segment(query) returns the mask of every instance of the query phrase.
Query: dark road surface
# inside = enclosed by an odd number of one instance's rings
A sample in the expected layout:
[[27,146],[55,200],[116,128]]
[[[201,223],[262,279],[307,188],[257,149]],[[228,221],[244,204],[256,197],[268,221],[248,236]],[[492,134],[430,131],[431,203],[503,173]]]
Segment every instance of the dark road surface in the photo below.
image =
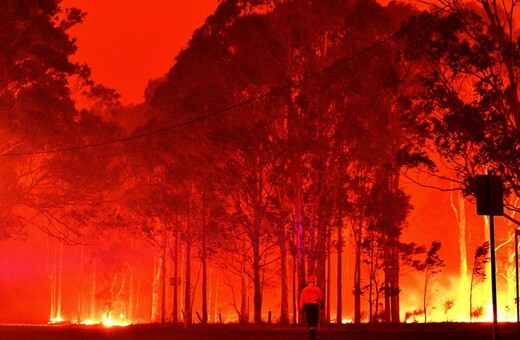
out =
[[[224,340],[241,339],[249,339],[254,340],[267,339],[308,340],[309,336],[307,330],[301,326],[281,327],[275,325],[253,326],[225,325],[211,325],[205,326],[195,325],[188,330],[170,325],[137,325],[125,327],[113,327],[72,325],[64,326],[50,326],[0,325],[0,340],[23,339],[39,340],[54,339],[69,339],[73,340],[92,339],[148,339],[159,340],[164,339],[191,340],[220,339]],[[472,339],[493,340],[493,324],[475,323],[471,324],[457,323],[440,323],[439,324],[355,325],[327,326],[319,330],[316,336],[316,340],[347,339],[351,340],[396,339],[401,340],[416,339],[423,340],[427,339],[456,340]],[[515,323],[508,323],[499,325],[499,340],[520,340],[519,329]]]

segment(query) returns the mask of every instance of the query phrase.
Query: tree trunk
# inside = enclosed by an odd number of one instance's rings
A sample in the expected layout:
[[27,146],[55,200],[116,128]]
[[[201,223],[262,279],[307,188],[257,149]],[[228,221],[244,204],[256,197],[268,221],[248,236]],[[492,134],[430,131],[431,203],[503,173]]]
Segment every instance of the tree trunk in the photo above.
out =
[[205,221],[203,221],[202,229],[202,250],[201,254],[202,268],[202,324],[207,324],[208,320],[207,294],[207,261],[206,228]]
[[84,298],[83,300],[84,290],[84,256],[83,245],[80,245],[80,262],[79,267],[80,271],[79,280],[78,304],[78,311],[77,316],[78,314],[77,321],[81,323],[83,319],[82,310],[83,312],[83,306]]
[[88,317],[92,320],[96,320],[95,319],[99,320],[99,316],[96,309],[96,301],[95,297],[96,291],[96,286],[95,273],[91,265],[90,268],[90,272],[89,276],[90,286],[89,284],[90,289],[89,293],[90,293],[89,299],[90,303],[90,317]]
[[60,242],[59,247],[59,270],[58,274],[57,291],[56,312],[56,316],[60,321],[62,318],[62,312],[61,314],[62,306],[62,289],[63,267],[63,243]]
[[394,240],[386,240],[387,243],[384,247],[384,259],[385,287],[385,322],[398,323],[400,322],[399,309],[399,251],[396,245],[397,240],[393,239]]
[[295,219],[296,251],[296,262],[298,277],[298,292],[302,291],[306,284],[306,273],[304,260],[305,260],[304,226],[303,209],[303,178],[301,160],[298,155],[295,161],[295,168],[296,166],[293,183],[295,195]]
[[473,294],[473,289],[474,275],[472,274],[470,283],[469,300],[469,316],[470,322],[472,322],[473,312],[473,306],[472,302]]
[[[318,285],[321,289],[325,298],[329,293],[327,290],[328,285],[326,278],[326,265],[327,257],[326,253],[327,245],[327,219],[323,218],[323,220],[320,215],[320,222],[318,225],[318,233],[314,252],[316,260],[316,274],[318,282]],[[320,313],[320,317],[321,321],[325,321],[325,317],[324,313]]]
[[399,295],[400,291],[399,284],[399,252],[397,248],[394,248],[393,256],[394,270],[393,276],[391,282],[391,290],[392,294],[391,295],[392,317],[392,323],[400,323],[400,302]]
[[240,310],[239,323],[244,324],[250,323],[249,322],[249,313],[247,293],[247,288],[245,268],[247,261],[247,259],[244,250],[244,254],[242,258],[241,267],[241,306]]
[[368,264],[369,270],[369,289],[368,298],[369,314],[368,312],[369,318],[369,323],[372,323],[374,320],[374,291],[378,288],[375,287],[376,263],[375,264],[376,258],[375,253],[376,251],[374,247],[374,234],[368,236],[371,240],[370,249],[368,249],[368,258],[369,266]]
[[326,324],[330,324],[330,315],[331,287],[332,284],[331,279],[331,267],[332,233],[332,229],[327,232],[327,245],[326,250],[327,248],[326,255],[326,287],[325,310],[325,320]]
[[215,291],[213,301],[214,301],[213,306],[213,317],[214,323],[217,323],[217,320],[219,320],[218,315],[218,305],[219,291],[219,287],[220,287],[218,279],[218,274],[215,280]]
[[384,271],[385,277],[384,281],[385,293],[385,322],[390,323],[400,323],[399,306],[399,253],[397,247],[398,241],[394,239],[386,240],[386,244],[384,247]]
[[172,259],[173,263],[173,295],[173,299],[172,312],[171,319],[173,324],[177,324],[179,321],[179,288],[180,284],[179,269],[179,238],[180,234],[179,227],[180,229],[178,214],[176,218],[175,233],[175,240],[173,244],[173,248],[170,255]]
[[336,315],[338,324],[342,323],[342,317],[343,319],[342,312],[342,264],[343,241],[342,228],[342,223],[341,219],[338,219],[337,228],[337,238],[338,236],[337,245],[337,311]]
[[281,299],[280,322],[281,325],[285,325],[289,324],[288,288],[287,279],[287,242],[285,233],[284,226],[281,226],[280,238],[279,242],[280,246],[280,260],[281,292]]
[[188,213],[186,227],[186,257],[185,261],[186,265],[185,270],[185,283],[184,306],[184,327],[187,328],[191,326],[192,322],[192,317],[191,294],[191,250],[192,246],[191,223],[191,201],[192,200],[188,199]]
[[154,256],[154,268],[153,272],[152,293],[152,300],[151,323],[159,323],[161,320],[161,290],[160,292],[161,287],[160,283],[161,277],[161,270],[162,266],[161,259],[161,252],[156,250]]
[[297,275],[296,276],[297,270],[297,264],[296,255],[294,252],[292,255],[292,265],[293,263],[292,270],[292,296],[293,318],[293,324],[297,324],[298,322],[298,310],[299,308],[297,304],[298,304],[296,291],[297,283],[296,279]]
[[178,220],[177,220],[175,240],[174,249],[174,254],[173,258],[174,262],[174,275],[173,296],[172,319],[172,323],[177,325],[178,321],[178,308],[179,300],[178,302],[179,286],[180,281],[179,278],[179,273],[178,269],[179,261],[179,226]]
[[130,269],[129,292],[128,305],[127,316],[126,314],[127,319],[131,321],[131,322],[136,320],[135,305],[135,296],[136,278],[135,267]]
[[161,222],[163,232],[161,245],[162,249],[161,256],[161,265],[160,269],[161,271],[160,284],[161,290],[160,294],[161,304],[161,315],[160,319],[163,324],[166,322],[166,269],[167,247],[167,241],[168,243],[167,235],[166,224]]
[[[400,322],[399,284],[399,238],[400,232],[396,232],[394,228],[400,228],[400,226],[390,226],[389,235],[386,239],[386,243],[384,246],[384,259],[385,287],[388,287],[385,291],[388,296],[385,301],[389,302],[385,307],[390,310],[390,318],[389,322],[396,323]],[[399,188],[399,169],[394,166],[389,169],[389,173],[385,176],[388,181],[388,189],[395,193]]]
[[427,300],[428,282],[428,269],[426,269],[425,276],[424,284],[423,299],[423,305],[424,319],[424,323],[428,322],[427,321]]
[[353,225],[355,230],[354,234],[356,238],[355,245],[355,252],[354,275],[354,323],[358,324],[361,323],[361,267],[361,255],[362,233],[362,227],[363,223],[361,218],[357,222],[357,226]]
[[464,198],[460,190],[457,194],[457,206],[454,201],[453,192],[450,196],[450,201],[453,212],[454,212],[458,227],[459,260],[459,270],[460,280],[459,291],[458,293],[461,301],[467,301],[467,292],[466,288],[468,285],[468,271],[467,258],[466,235],[466,226],[465,207],[465,203]]
[[262,320],[261,318],[262,306],[261,280],[260,269],[260,238],[257,230],[258,226],[255,227],[254,235],[252,240],[253,242],[252,246],[253,250],[253,268],[254,290],[254,295],[253,299],[254,305],[254,324],[260,324]]
[[[56,316],[56,270],[56,254],[57,252],[55,244],[53,253],[50,248],[52,247],[49,244],[49,239],[47,240],[48,250],[47,273],[50,280],[50,320],[54,319]],[[49,260],[49,258],[53,258],[53,260]],[[50,252],[52,254],[49,256]],[[50,271],[49,269],[50,266]]]

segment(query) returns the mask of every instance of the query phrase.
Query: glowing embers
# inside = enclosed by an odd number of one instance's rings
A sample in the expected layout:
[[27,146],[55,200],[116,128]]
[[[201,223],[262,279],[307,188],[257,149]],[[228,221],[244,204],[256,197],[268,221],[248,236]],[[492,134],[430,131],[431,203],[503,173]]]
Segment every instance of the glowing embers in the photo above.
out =
[[105,318],[101,321],[91,320],[89,319],[81,321],[75,321],[65,320],[61,318],[52,318],[47,324],[55,326],[68,325],[78,325],[93,326],[97,326],[101,325],[107,327],[123,327],[128,326],[132,324],[130,321],[126,320],[123,314],[120,314],[119,318],[115,319],[109,318]]
[[92,320],[86,320],[79,322],[79,324],[90,326],[91,325],[98,325],[99,323],[100,322],[96,322]]
[[71,321],[67,320],[62,319],[64,318],[58,317],[53,317],[55,318],[51,318],[48,322],[49,325],[68,325],[72,324]]
[[124,314],[120,313],[118,318],[112,318],[112,313],[108,313],[103,315],[103,321],[101,321],[101,324],[106,327],[112,327],[117,326],[122,327],[131,325],[131,323],[126,320]]
[[101,325],[107,327],[123,327],[131,325],[132,323],[124,319],[124,316],[123,316],[119,318],[121,319],[116,319],[116,320],[109,318],[102,321],[85,320],[80,322],[79,323],[79,324],[87,326],[94,326]]

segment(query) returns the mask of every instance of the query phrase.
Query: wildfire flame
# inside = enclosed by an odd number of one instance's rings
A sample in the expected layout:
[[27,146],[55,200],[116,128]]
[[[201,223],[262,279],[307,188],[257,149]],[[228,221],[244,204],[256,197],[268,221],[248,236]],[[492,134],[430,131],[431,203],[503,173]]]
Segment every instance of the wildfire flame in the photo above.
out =
[[103,320],[101,324],[106,327],[112,327],[116,326],[121,327],[129,326],[131,323],[126,320],[124,314],[120,313],[122,314],[119,314],[119,319],[113,319],[109,313],[109,315],[105,314],[103,316]]

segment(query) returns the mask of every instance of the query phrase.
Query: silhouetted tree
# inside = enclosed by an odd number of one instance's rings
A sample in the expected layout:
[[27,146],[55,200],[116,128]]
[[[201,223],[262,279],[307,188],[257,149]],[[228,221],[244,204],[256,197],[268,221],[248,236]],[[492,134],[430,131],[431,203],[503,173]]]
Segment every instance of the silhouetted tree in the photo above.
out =
[[[0,214],[12,230],[1,229],[0,235],[7,236],[13,231],[20,232],[25,225],[36,226],[48,234],[66,243],[78,243],[85,242],[96,233],[83,218],[91,215],[115,185],[121,169],[116,164],[112,148],[105,148],[103,157],[86,150],[67,153],[52,153],[53,149],[67,149],[112,137],[119,132],[117,125],[109,123],[87,110],[77,111],[68,81],[74,81],[84,93],[95,101],[116,104],[118,95],[113,91],[95,83],[89,78],[90,72],[87,66],[72,62],[71,57],[76,51],[75,41],[68,35],[68,29],[81,22],[84,15],[79,9],[61,7],[61,1],[41,1],[37,2],[7,1],[0,4],[0,98],[0,153],[5,174],[12,182],[6,186],[0,186],[4,191],[1,197],[9,197],[0,204]],[[107,173],[106,177],[96,176],[100,173]]]
[[471,278],[470,283],[469,301],[470,305],[470,319],[471,321],[474,315],[473,304],[473,289],[479,284],[485,281],[486,277],[485,268],[490,259],[489,254],[489,248],[490,246],[488,240],[481,245],[477,247],[474,256],[474,260]]
[[407,31],[406,36],[408,47],[405,54],[411,65],[422,65],[413,72],[422,83],[422,89],[418,96],[410,116],[424,131],[436,147],[438,152],[444,159],[449,160],[448,168],[454,171],[458,177],[456,181],[466,195],[473,195],[475,174],[491,169],[503,177],[506,190],[512,189],[518,194],[519,182],[516,166],[519,156],[514,145],[519,144],[517,129],[520,118],[518,96],[518,48],[517,33],[514,28],[516,2],[478,1],[476,6],[469,6],[465,0],[450,4],[446,1],[439,1],[449,9],[432,16],[426,12],[411,20],[409,25],[413,26],[426,19],[428,24]]
[[437,240],[433,241],[430,248],[426,254],[426,258],[421,262],[416,262],[415,266],[419,271],[423,271],[425,275],[424,282],[423,298],[423,302],[424,322],[427,322],[427,308],[429,300],[427,298],[428,291],[429,285],[433,277],[443,270],[440,268],[445,267],[444,260],[440,258],[438,253],[441,247],[441,242]]
[[[298,291],[305,285],[308,271],[317,274],[320,287],[327,293],[326,262],[331,253],[328,243],[334,215],[342,222],[347,210],[339,197],[349,195],[348,170],[362,164],[375,173],[382,163],[392,164],[391,187],[397,196],[399,167],[406,163],[397,156],[406,143],[398,122],[398,113],[391,104],[396,98],[400,83],[398,61],[381,63],[376,61],[393,59],[397,47],[382,48],[375,53],[304,82],[299,81],[380,39],[381,35],[396,30],[411,7],[394,4],[384,8],[374,1],[363,2],[307,1],[296,0],[275,2],[222,1],[216,12],[193,37],[189,45],[177,58],[166,79],[156,87],[150,102],[165,117],[185,118],[215,116],[214,128],[218,136],[211,141],[223,149],[216,164],[224,164],[221,179],[233,204],[229,205],[230,215],[242,218],[243,224],[255,227],[248,230],[253,248],[253,273],[259,262],[257,242],[274,229],[267,225],[266,214],[278,214],[272,202],[289,202],[283,209],[293,220],[275,226],[290,225],[295,253]],[[255,288],[255,322],[261,321],[261,303],[260,282],[256,274],[252,276]],[[392,241],[386,242],[388,256],[398,260],[397,241],[400,234],[394,232]],[[398,320],[398,295],[394,294],[390,301],[393,319]],[[216,118],[221,109],[239,102],[248,102]],[[397,274],[390,279],[394,291],[398,291]],[[283,191],[274,189],[284,180],[287,184]],[[274,198],[275,192],[281,193],[284,197]],[[269,249],[272,238],[263,245]],[[393,264],[393,273],[398,273],[398,267]],[[268,92],[269,100],[263,99]]]

